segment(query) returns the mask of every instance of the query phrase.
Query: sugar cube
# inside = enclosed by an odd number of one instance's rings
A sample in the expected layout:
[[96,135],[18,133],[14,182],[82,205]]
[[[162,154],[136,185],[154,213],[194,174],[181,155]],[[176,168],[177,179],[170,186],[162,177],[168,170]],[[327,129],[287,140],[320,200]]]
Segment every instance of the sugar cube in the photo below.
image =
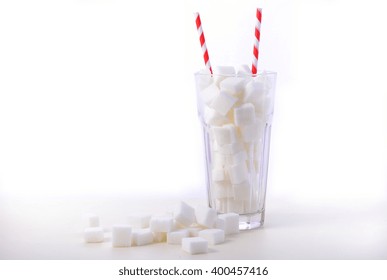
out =
[[196,207],[195,210],[196,220],[199,225],[209,228],[212,228],[214,225],[216,218],[216,213],[215,209],[204,206],[199,206],[201,207]]
[[210,105],[210,107],[211,107],[221,115],[226,117],[226,115],[232,107],[238,100],[236,97],[234,97],[229,93],[227,91],[221,90],[219,94],[213,99]]
[[112,243],[113,247],[129,247],[131,244],[131,240],[132,228],[128,225],[114,225],[112,229]]
[[199,237],[190,237],[186,238],[183,238],[182,241],[182,249],[187,252],[191,254],[194,254],[207,253],[208,249],[208,242],[206,239]]
[[173,218],[169,216],[155,216],[150,219],[150,227],[151,231],[156,232],[168,232],[172,230],[173,224]]
[[238,107],[237,106],[234,110],[234,117],[235,123],[237,126],[248,125],[253,124],[255,119],[255,109],[253,104],[251,103],[246,103]]
[[206,104],[210,104],[215,97],[219,95],[219,89],[216,85],[215,83],[210,84],[210,85],[199,92],[199,96],[204,103]]
[[251,197],[252,196],[251,191],[251,187],[249,182],[247,181],[245,181],[239,184],[235,184],[232,186],[233,190],[234,198],[237,200],[249,200]]
[[234,143],[237,139],[235,126],[231,124],[227,124],[220,127],[215,125],[212,129],[213,134],[217,144],[221,146]]
[[239,215],[235,213],[229,212],[231,213],[227,213],[218,215],[218,217],[216,225],[217,228],[223,229],[226,235],[229,234],[239,233]]
[[233,185],[239,184],[247,180],[248,178],[248,173],[247,166],[245,162],[241,162],[241,163],[236,164],[229,167],[228,169],[228,173],[230,177],[230,180]]
[[102,228],[100,227],[89,227],[84,230],[84,238],[86,243],[99,243],[104,241],[104,232]]
[[219,86],[221,90],[225,90],[229,92],[230,92],[231,95],[235,96],[239,95],[243,92],[245,84],[245,80],[244,78],[234,77],[229,77],[220,82]]
[[182,201],[179,204],[178,209],[175,211],[174,216],[175,220],[180,224],[184,226],[189,226],[193,223],[195,222],[195,209],[186,203]]
[[152,243],[154,238],[152,233],[149,228],[143,229],[135,229],[132,233],[132,245],[135,246],[140,246],[150,244]]
[[211,172],[212,176],[212,180],[215,181],[224,181],[225,177],[224,170],[223,168],[213,168]]

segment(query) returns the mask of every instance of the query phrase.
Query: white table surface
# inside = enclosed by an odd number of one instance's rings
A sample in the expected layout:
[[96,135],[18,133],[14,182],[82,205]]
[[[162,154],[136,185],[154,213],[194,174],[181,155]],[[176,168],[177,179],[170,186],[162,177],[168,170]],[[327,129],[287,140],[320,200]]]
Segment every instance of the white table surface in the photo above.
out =
[[[387,206],[383,201],[377,202],[357,203],[353,201],[347,203],[321,202],[309,203],[295,202],[285,198],[269,196],[267,200],[267,214],[265,228],[242,232],[236,235],[228,236],[225,243],[215,246],[211,246],[208,254],[192,256],[182,251],[180,246],[161,243],[138,247],[111,248],[109,227],[114,224],[123,222],[127,214],[137,212],[159,213],[171,210],[173,205],[180,199],[154,198],[133,198],[124,195],[66,196],[48,197],[12,196],[2,194],[0,198],[0,259],[387,259]],[[105,243],[95,244],[84,244],[82,232],[86,222],[82,216],[90,211],[100,215],[101,225],[107,229]],[[200,203],[201,199],[184,199],[190,203]]]

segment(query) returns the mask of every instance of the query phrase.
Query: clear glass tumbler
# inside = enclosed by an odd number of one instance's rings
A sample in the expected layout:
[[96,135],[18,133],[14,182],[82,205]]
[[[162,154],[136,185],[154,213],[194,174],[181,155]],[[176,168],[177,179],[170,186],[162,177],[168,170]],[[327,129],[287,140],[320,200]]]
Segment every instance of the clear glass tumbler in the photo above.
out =
[[206,71],[201,71],[195,74],[195,78],[199,116],[203,129],[205,147],[206,179],[209,206],[216,209],[218,213],[234,212],[240,214],[240,230],[256,228],[263,225],[265,218],[265,200],[267,180],[271,125],[272,121],[276,78],[276,73],[264,71],[254,75],[246,73],[231,75],[213,75]]

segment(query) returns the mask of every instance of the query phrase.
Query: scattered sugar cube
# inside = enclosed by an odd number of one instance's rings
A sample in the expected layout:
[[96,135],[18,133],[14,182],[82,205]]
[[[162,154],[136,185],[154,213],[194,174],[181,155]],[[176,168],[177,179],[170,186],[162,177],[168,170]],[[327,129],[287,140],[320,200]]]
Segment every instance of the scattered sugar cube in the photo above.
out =
[[131,240],[132,228],[128,225],[114,225],[112,229],[112,243],[113,247],[129,247],[131,244]]
[[249,200],[251,197],[252,196],[251,191],[251,187],[249,182],[247,181],[245,181],[239,184],[235,184],[232,186],[233,190],[234,198],[237,200]]
[[220,82],[219,86],[221,90],[225,90],[231,93],[231,95],[236,96],[242,93],[244,89],[245,84],[245,80],[244,78],[234,77],[229,77]]
[[213,109],[223,116],[227,116],[226,115],[232,107],[238,100],[238,99],[234,97],[229,93],[227,91],[221,90],[219,94],[213,99],[210,105]]
[[210,84],[210,85],[199,92],[199,96],[202,101],[206,104],[210,104],[215,97],[219,95],[220,90],[219,89],[215,83]]
[[173,218],[168,216],[158,216],[160,217],[155,216],[157,217],[152,217],[150,221],[150,227],[151,231],[156,232],[168,232],[172,230],[173,226]]
[[131,227],[132,225],[132,228],[148,228],[151,216],[152,215],[142,214],[133,214],[128,216],[128,222]]
[[235,124],[239,126],[248,125],[253,124],[255,120],[255,108],[253,104],[251,103],[246,103],[238,107],[237,106],[234,110],[234,116]]
[[218,218],[216,223],[216,227],[224,230],[224,231],[226,235],[231,234],[238,233],[239,231],[239,215],[235,213],[224,213],[226,214],[222,214],[218,215]]
[[224,170],[223,168],[214,168],[211,173],[212,175],[212,180],[215,181],[224,181],[225,177]]
[[233,185],[239,184],[247,180],[248,178],[248,171],[247,166],[245,162],[241,162],[241,163],[236,164],[229,167],[228,169],[228,173],[230,177],[230,180]]
[[104,232],[102,228],[100,227],[89,227],[84,230],[84,239],[86,243],[99,243],[104,241]]
[[181,244],[183,238],[189,237],[189,231],[185,229],[183,229],[181,230],[169,232],[167,234],[167,243],[170,244]]
[[216,213],[215,209],[210,208],[205,206],[199,206],[201,207],[196,207],[195,210],[196,220],[199,225],[209,228],[212,228],[214,225],[216,218]]
[[91,214],[87,216],[88,222],[88,226],[91,227],[99,227],[100,223],[99,221],[99,217],[98,216],[94,214]]
[[224,230],[220,229],[206,229],[199,232],[199,237],[201,237],[207,240],[209,244],[214,245],[219,244],[224,242],[225,238],[225,234]]
[[155,242],[159,243],[163,242],[166,242],[167,238],[167,233],[165,232],[153,232],[154,243]]
[[142,229],[135,229],[132,233],[132,245],[135,246],[141,246],[145,245],[150,244],[152,243],[154,238],[152,233],[149,228],[143,229],[145,228],[140,228]]
[[190,237],[186,238],[183,238],[182,241],[182,249],[187,252],[191,254],[194,254],[207,253],[208,249],[208,242],[206,239],[199,237]]
[[177,210],[175,212],[174,217],[177,222],[182,225],[187,227],[191,225],[191,224],[195,222],[195,209],[184,202],[182,200],[179,205]]
[[212,131],[217,144],[221,146],[234,143],[237,139],[235,126],[231,124],[227,124],[220,127],[217,126],[213,127]]

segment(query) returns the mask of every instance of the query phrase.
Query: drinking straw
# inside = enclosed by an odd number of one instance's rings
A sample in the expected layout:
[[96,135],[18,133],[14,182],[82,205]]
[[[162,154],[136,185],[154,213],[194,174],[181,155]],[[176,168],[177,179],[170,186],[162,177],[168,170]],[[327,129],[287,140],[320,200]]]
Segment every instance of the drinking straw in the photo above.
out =
[[206,68],[210,70],[210,71],[212,75],[212,70],[209,58],[208,51],[206,45],[205,39],[203,31],[200,17],[199,13],[195,13],[196,23],[197,30],[199,34],[199,37],[202,50],[205,64]]
[[257,8],[256,14],[256,18],[255,31],[255,37],[253,53],[254,57],[253,56],[252,69],[252,74],[256,74],[257,72],[257,68],[259,53],[260,32],[261,20],[262,14],[262,10],[261,8]]

